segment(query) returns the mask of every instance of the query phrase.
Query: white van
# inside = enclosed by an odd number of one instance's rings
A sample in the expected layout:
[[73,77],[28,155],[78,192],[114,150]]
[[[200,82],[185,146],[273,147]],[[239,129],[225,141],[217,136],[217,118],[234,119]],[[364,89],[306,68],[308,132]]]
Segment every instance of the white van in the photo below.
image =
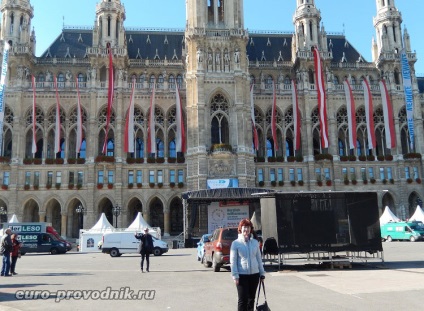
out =
[[[132,253],[136,254],[140,240],[136,239],[133,232],[111,232],[103,234],[103,239],[102,252],[105,253],[110,254],[111,257],[118,257],[125,253]],[[168,247],[167,243],[152,236],[154,246],[153,251],[154,256],[159,256],[164,253],[168,252]]]

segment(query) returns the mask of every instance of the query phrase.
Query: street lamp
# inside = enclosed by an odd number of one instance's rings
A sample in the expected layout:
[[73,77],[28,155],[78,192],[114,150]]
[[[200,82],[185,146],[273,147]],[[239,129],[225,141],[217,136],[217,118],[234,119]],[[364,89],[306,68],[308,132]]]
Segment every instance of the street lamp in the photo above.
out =
[[75,212],[76,210],[76,212],[79,216],[79,228],[82,229],[83,229],[83,215],[85,211],[85,208],[81,205],[83,204],[78,204],[80,205],[76,208]]
[[118,205],[116,205],[116,206],[112,208],[112,212],[115,217],[115,228],[117,228],[117,219],[121,212],[121,207]]

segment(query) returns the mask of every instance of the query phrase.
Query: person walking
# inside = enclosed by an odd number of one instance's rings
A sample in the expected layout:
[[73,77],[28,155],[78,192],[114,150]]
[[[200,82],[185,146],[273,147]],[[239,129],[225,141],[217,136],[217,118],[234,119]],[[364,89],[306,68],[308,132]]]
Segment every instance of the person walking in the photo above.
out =
[[11,237],[12,244],[11,259],[10,273],[13,275],[17,275],[16,271],[15,271],[17,260],[20,256],[21,241],[20,243],[18,240],[18,234],[12,234]]
[[230,259],[231,275],[236,286],[238,294],[238,311],[253,311],[256,292],[260,279],[265,280],[265,272],[263,266],[260,249],[259,248],[259,243],[253,236],[254,227],[249,219],[244,219],[240,221],[238,228],[238,239],[232,242],[230,253]]
[[149,261],[149,257],[151,253],[153,250],[153,239],[151,235],[149,234],[149,230],[150,229],[146,228],[144,230],[144,234],[135,234],[135,237],[140,240],[140,243],[142,243],[140,254],[141,254],[141,272],[144,272],[143,268],[144,264],[144,260],[146,259],[146,272],[149,272],[149,266],[150,262]]
[[1,247],[0,251],[3,255],[2,263],[1,276],[11,276],[13,275],[9,273],[10,267],[10,255],[12,250],[11,231],[11,230],[12,229],[8,228],[5,230],[5,234],[1,240]]

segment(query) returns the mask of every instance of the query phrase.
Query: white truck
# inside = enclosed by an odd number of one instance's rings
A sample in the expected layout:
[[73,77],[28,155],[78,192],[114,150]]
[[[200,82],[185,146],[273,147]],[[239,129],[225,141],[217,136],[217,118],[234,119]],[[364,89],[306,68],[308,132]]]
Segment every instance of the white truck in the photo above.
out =
[[[108,254],[112,257],[118,257],[124,254],[129,253],[136,254],[140,240],[135,238],[135,232],[111,232],[109,233],[104,233],[103,235],[102,252]],[[153,251],[154,256],[159,256],[164,253],[168,252],[168,245],[167,243],[152,236],[154,246]]]

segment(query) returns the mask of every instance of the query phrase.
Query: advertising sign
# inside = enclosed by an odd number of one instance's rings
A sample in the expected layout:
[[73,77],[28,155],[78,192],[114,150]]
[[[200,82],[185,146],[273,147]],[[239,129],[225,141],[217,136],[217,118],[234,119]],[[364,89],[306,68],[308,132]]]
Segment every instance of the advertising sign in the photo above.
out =
[[219,202],[212,202],[208,207],[208,232],[212,232],[216,229],[222,227],[237,227],[241,219],[249,218],[249,208],[248,203],[228,202],[228,204],[224,204]]
[[207,188],[209,189],[213,189],[232,188],[238,188],[238,179],[208,179],[207,182]]

